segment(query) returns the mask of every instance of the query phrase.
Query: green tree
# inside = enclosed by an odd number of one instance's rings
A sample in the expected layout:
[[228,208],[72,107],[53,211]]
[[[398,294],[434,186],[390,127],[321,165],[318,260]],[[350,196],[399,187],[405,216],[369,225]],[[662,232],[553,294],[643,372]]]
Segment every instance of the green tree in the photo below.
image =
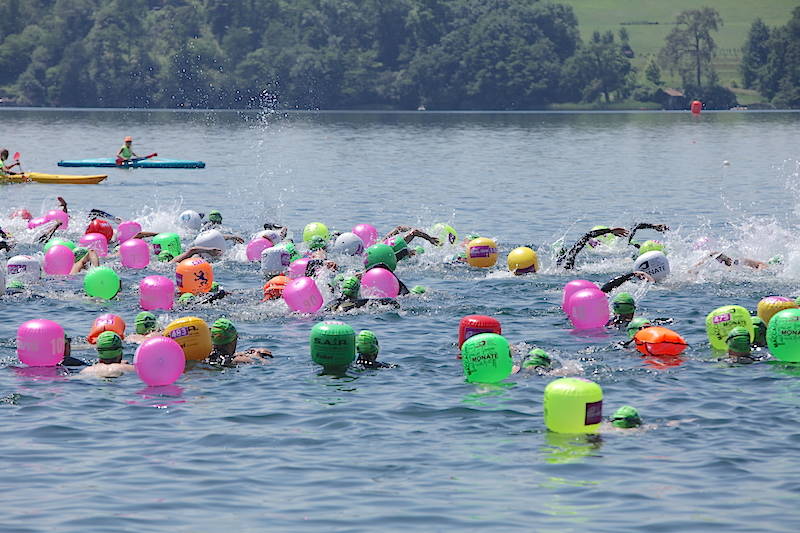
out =
[[615,41],[613,33],[609,31],[604,34],[595,32],[590,42],[583,46],[569,63],[568,69],[569,75],[575,87],[579,88],[582,99],[591,102],[602,96],[606,103],[610,103],[612,92],[619,91],[626,87],[633,72],[631,64]]
[[753,88],[756,82],[759,77],[759,73],[767,62],[769,51],[768,42],[770,38],[770,31],[768,26],[759,18],[752,23],[749,31],[747,39],[742,49],[743,54],[741,64],[742,83],[745,88]]
[[672,71],[677,71],[681,75],[684,85],[691,85],[693,80],[696,87],[703,87],[702,78],[703,72],[708,77],[713,70],[711,62],[715,55],[716,45],[711,33],[716,32],[723,22],[717,10],[709,7],[699,9],[685,10],[678,15],[675,22],[676,26],[667,36],[665,46],[661,49],[659,56],[663,64],[667,66]]
[[654,57],[651,57],[647,64],[644,72],[646,80],[653,85],[659,87],[663,85],[663,82],[661,76],[661,70],[657,62]]

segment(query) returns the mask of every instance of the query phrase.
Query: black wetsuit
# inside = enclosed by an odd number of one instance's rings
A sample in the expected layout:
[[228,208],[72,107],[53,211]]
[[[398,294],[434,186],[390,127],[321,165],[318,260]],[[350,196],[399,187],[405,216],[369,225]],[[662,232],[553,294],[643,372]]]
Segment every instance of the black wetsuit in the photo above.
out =
[[390,306],[398,309],[401,305],[392,298],[379,298],[373,299],[359,298],[355,299],[342,296],[329,303],[326,307],[326,311],[335,311],[346,312],[355,309],[361,308],[368,305],[383,306]]
[[390,368],[394,368],[398,365],[376,361],[372,361],[359,358],[354,363],[364,369],[371,369]]

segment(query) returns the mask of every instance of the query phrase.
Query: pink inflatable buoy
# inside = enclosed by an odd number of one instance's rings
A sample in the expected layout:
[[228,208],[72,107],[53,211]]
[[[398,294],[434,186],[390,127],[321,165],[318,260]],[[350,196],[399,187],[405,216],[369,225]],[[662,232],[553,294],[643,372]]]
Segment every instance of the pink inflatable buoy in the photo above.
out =
[[570,315],[569,300],[572,294],[582,289],[589,288],[598,289],[597,285],[590,281],[586,280],[574,280],[567,283],[564,287],[562,295],[562,309],[568,316]]
[[124,221],[119,224],[117,228],[117,238],[118,242],[123,243],[128,240],[131,239],[140,232],[142,231],[142,226],[138,222],[132,221]]
[[87,233],[81,237],[78,245],[95,251],[99,257],[106,257],[108,253],[108,241],[103,234],[95,233]]
[[68,229],[69,221],[69,215],[62,210],[50,210],[45,214],[43,218],[48,222],[55,220],[61,222],[60,230],[64,230]]
[[134,363],[137,373],[142,381],[150,386],[163,386],[173,384],[183,373],[185,366],[185,358],[183,350],[176,341],[168,337],[153,337],[143,342],[136,351],[134,357]]
[[46,274],[51,275],[69,275],[75,262],[74,252],[69,247],[62,245],[52,245],[43,258],[43,268]]
[[261,261],[261,253],[266,249],[270,248],[274,245],[270,240],[263,237],[259,237],[252,240],[247,244],[246,251],[246,256],[249,261]]
[[19,327],[17,333],[17,354],[21,362],[30,366],[49,367],[57,365],[63,360],[65,345],[65,336],[63,328],[57,323],[46,319],[36,319],[25,322]]
[[379,268],[372,268],[363,275],[361,281],[361,292],[367,298],[394,298],[398,296],[400,288],[399,280],[392,272],[386,269],[378,267]]
[[290,263],[288,272],[287,277],[294,279],[304,277],[305,275],[307,265],[311,258],[305,258],[305,257],[296,260]]
[[129,239],[120,245],[119,250],[122,265],[127,268],[138,269],[142,269],[148,266],[150,262],[150,250],[148,244],[144,241],[140,239]]
[[607,295],[596,288],[586,288],[577,291],[571,295],[568,304],[570,311],[570,318],[573,324],[576,329],[590,329],[602,327],[609,321],[609,312]]
[[377,229],[373,226],[369,224],[357,224],[352,230],[352,232],[361,238],[364,244],[365,249],[375,244],[378,240],[378,234]]
[[43,217],[37,217],[29,220],[27,225],[28,229],[33,229],[47,223],[49,221]]
[[176,286],[173,280],[163,276],[157,275],[154,275],[143,278],[139,285],[140,298],[139,305],[144,310],[162,309],[169,310],[173,308]]
[[322,307],[323,299],[321,294],[313,279],[305,276],[291,280],[284,289],[282,296],[288,307],[294,311],[305,313],[314,313]]

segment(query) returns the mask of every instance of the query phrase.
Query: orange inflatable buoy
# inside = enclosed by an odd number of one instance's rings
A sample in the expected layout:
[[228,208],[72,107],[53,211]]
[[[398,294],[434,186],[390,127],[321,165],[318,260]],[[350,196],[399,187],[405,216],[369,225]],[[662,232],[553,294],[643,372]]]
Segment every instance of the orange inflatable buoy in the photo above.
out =
[[690,107],[692,115],[693,114],[698,115],[701,113],[702,109],[702,102],[698,100],[695,100],[691,102],[691,107]]
[[206,260],[199,257],[192,257],[185,260],[178,264],[176,271],[176,284],[180,293],[191,293],[196,294],[209,292],[213,281],[213,268]]
[[656,326],[652,326],[638,331],[634,337],[637,349],[640,352],[644,355],[655,356],[676,356],[683,352],[688,345],[684,339],[677,333],[667,328]]
[[125,338],[125,333],[126,325],[124,321],[120,316],[112,314],[104,314],[97,317],[94,322],[86,341],[94,345],[98,336],[105,331],[111,331],[117,333],[121,338]]

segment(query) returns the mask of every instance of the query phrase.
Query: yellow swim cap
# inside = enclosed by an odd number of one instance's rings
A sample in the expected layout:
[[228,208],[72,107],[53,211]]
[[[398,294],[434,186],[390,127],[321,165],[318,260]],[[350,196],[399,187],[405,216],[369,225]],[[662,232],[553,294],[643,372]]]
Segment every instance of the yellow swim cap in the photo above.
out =
[[528,247],[519,247],[509,252],[507,259],[508,269],[516,274],[523,274],[531,272],[537,272],[539,269],[538,257],[535,251]]

